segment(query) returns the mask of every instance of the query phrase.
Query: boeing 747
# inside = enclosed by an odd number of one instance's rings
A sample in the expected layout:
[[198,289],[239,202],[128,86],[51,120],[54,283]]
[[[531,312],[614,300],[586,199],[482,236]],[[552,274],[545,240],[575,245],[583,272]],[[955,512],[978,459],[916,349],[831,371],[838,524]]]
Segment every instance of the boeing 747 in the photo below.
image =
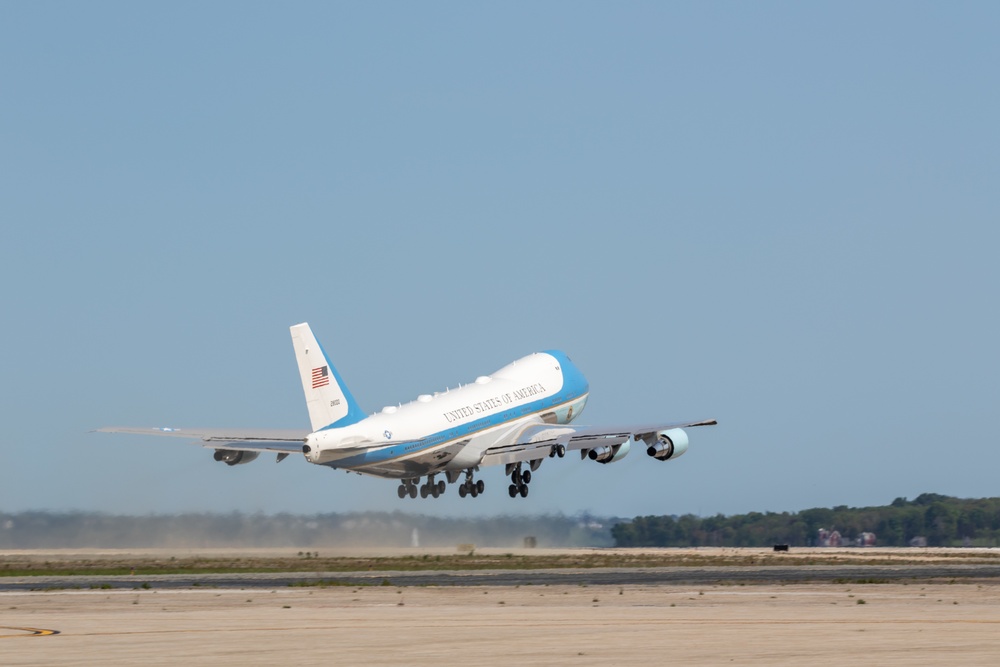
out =
[[101,432],[160,435],[188,438],[214,450],[214,459],[232,466],[250,463],[262,453],[275,452],[279,462],[293,453],[301,453],[309,463],[375,476],[399,480],[398,498],[435,497],[445,494],[447,484],[458,484],[459,497],[476,497],[485,491],[485,483],[476,476],[483,466],[504,465],[510,497],[527,497],[532,476],[546,458],[562,458],[570,451],[579,451],[581,458],[605,464],[622,460],[634,444],[645,448],[647,455],[659,461],[675,460],[687,451],[689,442],[685,428],[717,424],[715,420],[595,427],[570,424],[585,409],[590,385],[568,356],[558,351],[537,352],[456,389],[421,395],[405,405],[387,407],[370,417],[363,412],[306,323],[291,326],[291,334],[311,424],[311,430],[205,429],[106,427]]

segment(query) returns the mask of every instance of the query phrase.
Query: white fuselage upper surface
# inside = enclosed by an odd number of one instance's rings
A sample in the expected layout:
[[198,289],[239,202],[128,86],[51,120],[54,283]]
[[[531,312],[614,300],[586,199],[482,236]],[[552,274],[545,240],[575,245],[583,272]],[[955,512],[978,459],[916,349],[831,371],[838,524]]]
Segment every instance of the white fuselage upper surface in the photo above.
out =
[[455,389],[419,397],[412,402],[396,407],[389,407],[353,425],[314,432],[306,439],[309,450],[305,457],[311,462],[381,476],[409,478],[444,470],[467,469],[478,465],[486,449],[497,444],[506,434],[526,423],[565,424],[580,414],[586,402],[588,387],[585,380],[565,354],[552,351],[533,354],[511,363],[490,376],[479,377],[474,383]]

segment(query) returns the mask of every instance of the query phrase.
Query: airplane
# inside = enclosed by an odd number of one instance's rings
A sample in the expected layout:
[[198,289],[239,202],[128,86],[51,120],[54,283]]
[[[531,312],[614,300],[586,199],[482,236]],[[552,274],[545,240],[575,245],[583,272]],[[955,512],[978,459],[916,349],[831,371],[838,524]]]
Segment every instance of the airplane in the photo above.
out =
[[504,465],[509,497],[527,497],[532,476],[546,458],[562,458],[570,451],[579,451],[582,459],[605,464],[623,460],[634,444],[642,443],[650,457],[660,461],[675,460],[688,450],[689,440],[685,428],[714,425],[716,420],[599,427],[570,425],[586,407],[590,384],[568,356],[556,350],[533,353],[459,388],[421,395],[405,405],[390,406],[370,416],[362,410],[306,322],[289,327],[310,418],[311,430],[209,429],[108,427],[97,429],[102,432],[170,436],[200,441],[202,446],[214,449],[214,459],[230,466],[248,464],[266,452],[276,453],[278,463],[293,453],[301,453],[309,463],[374,476],[399,480],[398,498],[440,497],[449,485],[459,483],[458,496],[474,498],[485,492],[485,482],[475,477],[482,467]]

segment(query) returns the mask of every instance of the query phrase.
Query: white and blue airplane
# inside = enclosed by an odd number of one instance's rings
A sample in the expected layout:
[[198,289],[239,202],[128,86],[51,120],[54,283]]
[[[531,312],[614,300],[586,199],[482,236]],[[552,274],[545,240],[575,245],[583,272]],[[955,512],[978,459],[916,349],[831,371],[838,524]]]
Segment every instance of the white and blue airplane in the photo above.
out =
[[505,465],[509,497],[527,497],[532,475],[546,458],[563,457],[567,451],[579,451],[582,458],[606,464],[624,459],[633,444],[642,443],[650,457],[661,461],[672,460],[687,452],[689,441],[684,428],[717,424],[715,420],[602,427],[569,425],[584,410],[590,385],[568,356],[558,351],[539,352],[520,359],[463,387],[419,396],[405,405],[387,407],[370,417],[364,413],[306,323],[291,326],[291,334],[311,424],[311,430],[205,429],[108,427],[98,429],[103,432],[172,436],[193,439],[214,450],[214,459],[230,465],[248,464],[264,452],[276,452],[278,463],[292,453],[302,453],[308,462],[328,467],[399,480],[398,497],[439,497],[449,484],[460,482],[458,495],[475,497],[484,492],[485,483],[475,475],[484,466]]

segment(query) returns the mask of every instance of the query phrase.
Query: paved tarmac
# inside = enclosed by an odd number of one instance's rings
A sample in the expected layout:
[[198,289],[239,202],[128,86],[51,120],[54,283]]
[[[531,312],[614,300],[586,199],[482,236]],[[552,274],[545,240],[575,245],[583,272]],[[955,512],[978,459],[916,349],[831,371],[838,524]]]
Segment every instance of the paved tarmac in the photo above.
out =
[[14,591],[0,592],[0,662],[4,667],[142,665],[218,666],[297,665],[434,666],[457,663],[481,665],[826,665],[861,664],[926,666],[948,664],[993,666],[1000,662],[1000,582],[963,579],[950,584],[929,582],[689,585],[685,584],[642,585],[422,586],[337,586],[326,588],[223,588]]
[[585,568],[513,570],[414,571],[300,573],[267,573],[139,575],[103,575],[0,577],[0,591],[103,588],[129,589],[146,585],[159,589],[189,588],[198,586],[241,589],[276,588],[324,582],[355,586],[391,585],[396,586],[487,586],[510,587],[537,585],[656,585],[677,584],[700,585],[721,583],[764,584],[874,580],[879,582],[917,580],[1000,580],[1000,565],[971,564],[967,565],[938,564],[889,566],[844,564],[829,566],[749,566],[626,568]]

